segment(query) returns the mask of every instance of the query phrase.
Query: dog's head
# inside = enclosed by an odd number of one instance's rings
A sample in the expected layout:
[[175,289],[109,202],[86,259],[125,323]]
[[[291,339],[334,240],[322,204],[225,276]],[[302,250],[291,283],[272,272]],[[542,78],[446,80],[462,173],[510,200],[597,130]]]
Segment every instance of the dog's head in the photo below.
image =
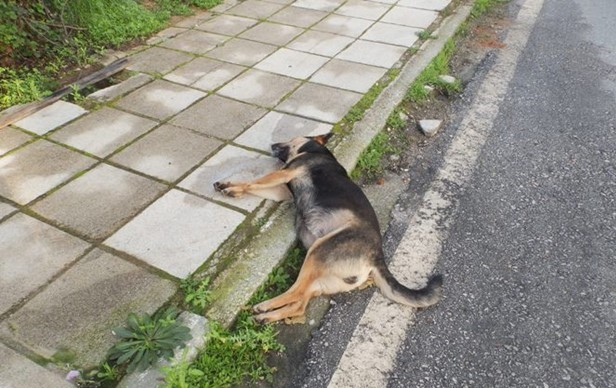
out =
[[326,134],[309,137],[296,137],[287,142],[276,143],[271,146],[273,156],[286,163],[286,162],[291,160],[301,153],[322,153],[325,151],[329,153],[325,147],[325,145],[333,134],[331,132]]

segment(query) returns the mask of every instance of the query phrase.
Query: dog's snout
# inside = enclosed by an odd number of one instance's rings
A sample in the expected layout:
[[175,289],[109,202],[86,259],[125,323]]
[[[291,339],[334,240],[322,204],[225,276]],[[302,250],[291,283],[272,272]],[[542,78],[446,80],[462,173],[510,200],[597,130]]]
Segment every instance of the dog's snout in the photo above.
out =
[[287,158],[288,158],[289,148],[288,146],[282,143],[276,143],[271,145],[272,155],[277,158],[284,162],[286,162]]

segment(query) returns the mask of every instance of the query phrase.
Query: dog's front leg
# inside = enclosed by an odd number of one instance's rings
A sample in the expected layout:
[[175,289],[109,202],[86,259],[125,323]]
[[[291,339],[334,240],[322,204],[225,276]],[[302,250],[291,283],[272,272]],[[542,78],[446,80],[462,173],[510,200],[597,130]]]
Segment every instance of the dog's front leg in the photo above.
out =
[[266,175],[253,181],[247,182],[214,182],[214,189],[225,195],[232,197],[241,197],[247,193],[255,195],[264,198],[280,201],[292,198],[291,193],[285,185],[298,174],[298,169],[282,169]]

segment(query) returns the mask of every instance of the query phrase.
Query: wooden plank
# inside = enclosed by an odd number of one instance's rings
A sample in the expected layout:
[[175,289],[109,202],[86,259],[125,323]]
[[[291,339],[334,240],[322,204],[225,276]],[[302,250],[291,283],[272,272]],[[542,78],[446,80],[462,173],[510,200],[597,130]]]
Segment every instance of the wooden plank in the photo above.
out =
[[0,129],[5,127],[30,115],[50,105],[59,100],[66,95],[76,90],[81,90],[87,86],[107,78],[125,68],[128,64],[128,58],[122,58],[117,60],[105,67],[81,79],[70,85],[64,87],[56,91],[51,95],[41,100],[18,106],[6,110],[0,114]]

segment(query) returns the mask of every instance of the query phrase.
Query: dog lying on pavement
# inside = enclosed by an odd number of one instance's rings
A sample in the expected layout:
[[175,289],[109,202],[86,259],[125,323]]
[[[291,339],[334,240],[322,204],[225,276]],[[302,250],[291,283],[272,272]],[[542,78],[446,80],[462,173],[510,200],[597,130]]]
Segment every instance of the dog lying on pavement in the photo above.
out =
[[325,146],[332,133],[313,137],[297,137],[285,143],[276,143],[271,146],[273,155],[286,164],[282,168],[250,182],[215,182],[214,189],[232,198],[250,194],[278,201],[293,199],[296,206],[295,228],[298,236],[308,251],[296,282],[283,294],[253,306],[257,321],[264,323],[302,316],[310,299],[321,294],[329,295],[352,290],[359,287],[371,278],[384,296],[398,303],[415,307],[427,307],[437,302],[441,296],[442,275],[431,276],[425,288],[415,290],[407,288],[396,280],[387,267],[385,262],[379,225],[375,212],[363,192],[348,176],[346,171]]

